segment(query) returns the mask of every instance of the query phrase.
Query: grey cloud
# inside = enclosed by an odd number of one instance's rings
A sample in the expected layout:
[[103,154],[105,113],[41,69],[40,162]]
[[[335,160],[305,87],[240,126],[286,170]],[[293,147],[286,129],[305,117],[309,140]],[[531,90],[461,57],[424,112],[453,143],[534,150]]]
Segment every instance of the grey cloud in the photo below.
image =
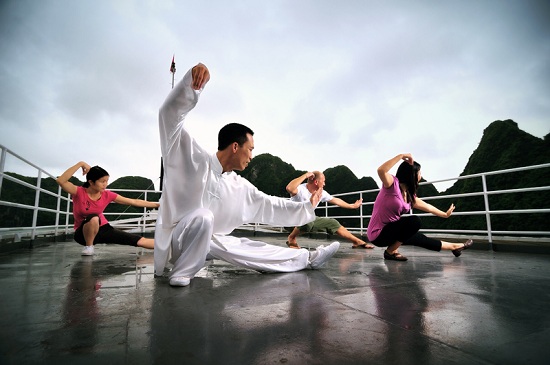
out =
[[[425,128],[422,115],[463,123],[469,134],[479,133],[471,124],[486,125],[496,119],[515,117],[522,129],[524,122],[541,130],[549,123],[542,119],[549,115],[550,74],[548,1],[503,2],[499,1],[392,1],[347,1],[336,3],[327,1],[229,2],[192,2],[30,1],[0,1],[0,123],[13,123],[1,138],[0,144],[8,139],[24,150],[29,143],[45,149],[40,138],[47,137],[52,141],[83,132],[84,126],[109,127],[125,150],[138,149],[145,139],[147,148],[154,150],[159,146],[155,134],[157,110],[170,88],[169,60],[175,52],[179,80],[191,65],[201,61],[211,68],[213,77],[193,115],[193,121],[216,130],[222,123],[234,121],[253,124],[260,132],[265,126],[280,126],[281,133],[293,132],[293,138],[309,148],[329,145],[337,151],[344,144],[358,144],[358,153],[370,146],[378,146],[380,136],[392,135],[405,144],[411,137],[405,132],[409,127]],[[425,138],[447,141],[446,131],[434,129]],[[62,160],[59,153],[39,151],[35,156]],[[74,144],[69,148],[76,154],[85,154],[81,146]],[[429,153],[441,153],[442,147],[435,142]]]

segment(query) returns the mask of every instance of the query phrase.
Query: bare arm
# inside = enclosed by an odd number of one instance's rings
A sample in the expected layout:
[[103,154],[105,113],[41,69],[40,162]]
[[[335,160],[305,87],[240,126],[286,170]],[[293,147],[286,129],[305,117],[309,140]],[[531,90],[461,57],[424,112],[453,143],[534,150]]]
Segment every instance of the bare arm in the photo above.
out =
[[329,201],[329,203],[334,204],[340,207],[348,209],[358,209],[362,202],[362,199],[357,200],[357,201],[353,204],[348,203],[341,199],[336,197]]
[[412,165],[414,160],[411,154],[407,153],[408,154],[400,154],[382,164],[377,170],[378,175],[380,178],[384,187],[388,188],[393,185],[393,175],[389,174],[389,170],[396,165],[399,161],[404,160],[408,162],[408,163]]
[[292,180],[286,187],[287,192],[292,196],[295,196],[298,192],[298,186],[306,179],[314,175],[312,172],[307,172]]
[[81,161],[69,168],[60,176],[55,180],[61,187],[64,191],[72,195],[75,195],[77,191],[77,186],[76,186],[68,180],[80,169],[82,169],[82,175],[85,176],[90,169],[90,165],[85,162]]
[[425,202],[421,199],[417,197],[415,200],[414,208],[415,208],[442,218],[446,218],[450,217],[455,208],[454,204],[452,204],[446,212],[442,211],[430,204]]
[[118,195],[116,199],[114,201],[119,204],[128,205],[138,207],[153,208],[157,208],[161,205],[157,202],[150,202],[145,200],[139,199],[134,199],[123,197],[125,196]]

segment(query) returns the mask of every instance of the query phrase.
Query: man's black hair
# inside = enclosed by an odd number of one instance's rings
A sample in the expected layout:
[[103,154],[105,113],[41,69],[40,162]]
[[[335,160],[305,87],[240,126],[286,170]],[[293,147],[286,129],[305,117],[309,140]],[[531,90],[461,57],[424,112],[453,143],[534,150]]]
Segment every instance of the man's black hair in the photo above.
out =
[[237,142],[241,147],[248,139],[247,134],[254,135],[254,132],[250,128],[238,123],[230,123],[221,128],[218,135],[218,149],[219,151],[223,150],[232,143]]

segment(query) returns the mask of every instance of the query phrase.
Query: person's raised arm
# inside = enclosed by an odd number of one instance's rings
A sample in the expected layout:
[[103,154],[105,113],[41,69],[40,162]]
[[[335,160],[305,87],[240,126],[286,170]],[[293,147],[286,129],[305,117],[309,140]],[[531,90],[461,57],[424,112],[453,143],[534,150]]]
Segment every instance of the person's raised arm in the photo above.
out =
[[352,204],[348,203],[341,199],[336,197],[327,202],[334,204],[342,208],[349,209],[358,209],[362,202],[362,199],[357,200],[354,204]]
[[155,208],[157,208],[161,205],[157,202],[150,202],[145,200],[139,199],[133,199],[118,195],[116,199],[113,201],[119,204],[128,205],[136,207]]
[[200,63],[188,70],[180,82],[178,82],[168,95],[159,110],[159,125],[161,141],[161,150],[164,156],[172,144],[169,142],[178,135],[173,132],[185,119],[188,113],[194,108],[198,101],[200,93],[210,79],[210,74],[208,69],[204,64]]
[[90,165],[85,162],[81,161],[73,166],[68,168],[65,172],[56,179],[56,181],[61,187],[64,191],[72,195],[75,195],[77,191],[77,186],[76,186],[68,180],[80,169],[82,169],[82,175],[86,175],[90,169]]
[[455,208],[454,204],[452,204],[446,212],[444,212],[430,204],[425,202],[421,199],[417,197],[415,199],[415,203],[413,207],[415,208],[442,218],[446,218],[450,217]]
[[393,175],[389,174],[389,170],[396,165],[399,161],[403,160],[407,162],[412,165],[414,161],[412,156],[409,152],[405,154],[400,154],[382,164],[377,170],[377,173],[381,180],[384,188],[390,188],[393,184]]
[[296,195],[298,192],[298,186],[306,179],[312,176],[314,176],[313,172],[307,172],[303,174],[292,180],[286,187],[287,192],[292,196]]

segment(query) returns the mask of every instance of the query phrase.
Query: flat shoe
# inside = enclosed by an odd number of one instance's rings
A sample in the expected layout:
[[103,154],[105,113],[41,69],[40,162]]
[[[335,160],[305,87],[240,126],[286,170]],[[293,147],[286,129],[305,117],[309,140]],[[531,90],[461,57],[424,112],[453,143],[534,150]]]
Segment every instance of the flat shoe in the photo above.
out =
[[352,245],[352,249],[373,249],[374,247],[375,246],[365,243],[364,244],[354,245]]
[[288,241],[286,241],[286,245],[290,248],[296,249],[300,249],[301,247],[296,243],[291,243]]
[[398,252],[396,252],[393,254],[388,253],[387,250],[384,250],[384,259],[387,260],[403,261],[407,261],[408,260],[407,257],[406,257],[402,255]]
[[326,247],[322,245],[316,248],[315,253],[310,254],[310,259],[313,254],[317,254],[313,257],[309,263],[311,269],[318,269],[324,265],[337,251],[340,245],[340,242],[334,241],[330,245]]
[[169,282],[170,286],[174,286],[181,287],[188,286],[190,283],[190,279],[191,278],[179,276],[181,277],[174,277],[170,278]]
[[464,243],[464,246],[454,250],[452,250],[452,252],[455,257],[459,257],[461,254],[463,250],[470,248],[473,244],[473,240],[471,239],[470,239]]

